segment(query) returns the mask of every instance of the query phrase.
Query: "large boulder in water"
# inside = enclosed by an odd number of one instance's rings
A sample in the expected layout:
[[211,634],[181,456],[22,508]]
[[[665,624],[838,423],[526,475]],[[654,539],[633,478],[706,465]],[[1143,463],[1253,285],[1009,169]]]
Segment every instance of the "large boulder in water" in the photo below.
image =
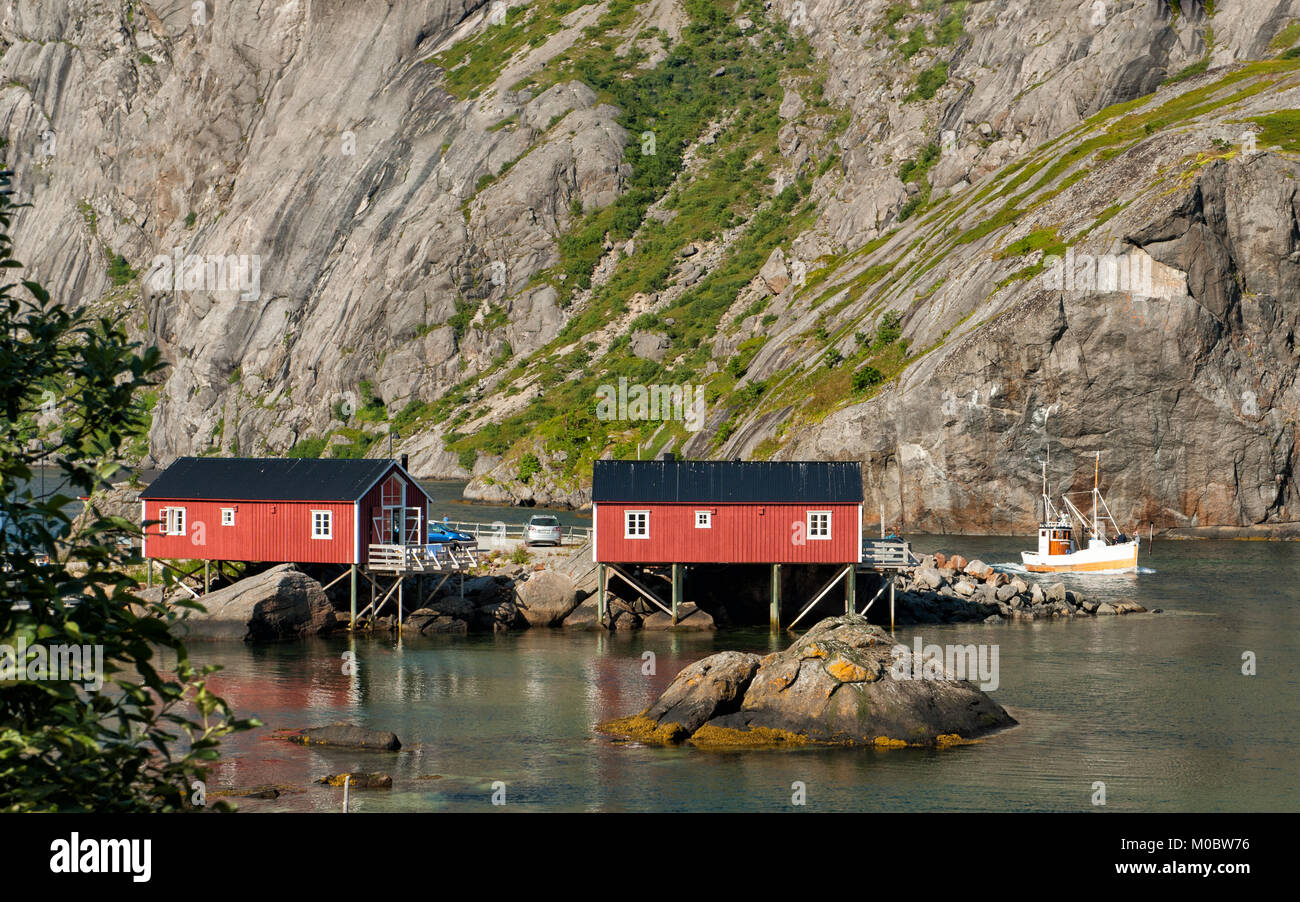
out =
[[689,737],[707,722],[738,709],[744,694],[760,665],[760,658],[756,655],[726,650],[691,664],[681,671],[660,698],[641,714],[601,724],[600,729],[632,738],[667,744],[679,742]]
[[289,564],[283,564],[203,596],[199,600],[205,610],[192,612],[175,626],[177,631],[185,639],[241,639],[245,641],[271,641],[295,638],[327,632],[335,626],[334,610],[319,582]]
[[822,621],[785,651],[760,658],[729,651],[708,657],[682,670],[658,700],[638,715],[600,724],[599,730],[632,739],[669,744],[686,741],[703,746],[821,743],[886,746],[955,744],[1016,723],[1012,717],[975,685],[939,668],[913,670],[909,650],[861,616],[847,615]]
[[580,604],[581,596],[576,581],[568,575],[554,571],[547,570],[536,573],[516,586],[517,605],[521,614],[531,627],[543,627],[558,626]]

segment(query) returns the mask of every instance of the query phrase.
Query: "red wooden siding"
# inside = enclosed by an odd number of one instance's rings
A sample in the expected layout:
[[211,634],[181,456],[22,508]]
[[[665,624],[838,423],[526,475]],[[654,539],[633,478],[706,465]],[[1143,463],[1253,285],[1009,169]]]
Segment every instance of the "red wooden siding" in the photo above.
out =
[[[374,534],[374,516],[382,510],[382,492],[384,484],[397,471],[395,467],[383,476],[360,501],[361,529],[360,540],[362,561],[367,560],[367,551],[369,544],[381,542]],[[429,498],[414,481],[402,479],[406,484],[406,507],[420,507],[424,512],[423,517],[428,518]],[[427,533],[427,523],[421,528]]]
[[[594,523],[596,531],[595,561],[613,563],[848,563],[860,560],[860,504],[833,504],[635,504],[603,502],[596,505]],[[648,539],[625,539],[625,511],[650,511]],[[807,513],[811,511],[831,511],[831,539],[807,539]],[[712,512],[710,528],[695,527],[695,512],[705,510]]]
[[[359,502],[361,532],[354,531],[354,512],[358,509],[353,500],[329,501],[168,500],[160,498],[143,499],[145,521],[160,521],[162,508],[177,507],[186,509],[185,536],[162,536],[160,522],[147,526],[145,551],[148,558],[309,563],[367,563],[369,546],[373,541],[373,516],[381,507],[382,484],[395,474],[406,484],[406,507],[419,507],[427,518],[429,500],[425,492],[394,465]],[[333,514],[331,539],[312,539],[312,511],[329,510]],[[221,526],[221,509],[236,508],[234,526]]]
[[[148,558],[275,562],[329,563],[354,563],[353,503],[323,502],[172,501],[145,498],[145,521],[161,520],[161,510],[166,507],[181,507],[186,511],[184,536],[160,535],[161,524],[153,523],[147,527],[146,550]],[[331,539],[312,539],[312,511],[327,510],[333,513]],[[221,508],[236,507],[234,526],[221,526]]]

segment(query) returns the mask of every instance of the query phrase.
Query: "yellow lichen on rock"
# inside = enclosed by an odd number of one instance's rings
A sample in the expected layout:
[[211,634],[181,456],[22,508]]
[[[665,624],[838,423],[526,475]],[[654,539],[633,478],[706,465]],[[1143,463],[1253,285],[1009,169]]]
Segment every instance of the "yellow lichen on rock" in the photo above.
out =
[[908,744],[905,740],[891,738],[886,736],[877,736],[873,741],[873,745],[877,748],[906,748]]
[[826,662],[825,667],[827,672],[841,682],[850,683],[872,681],[876,676],[875,672],[844,657],[838,655]]
[[934,745],[939,748],[944,748],[975,743],[979,740],[965,738],[955,733],[950,734],[941,734],[935,737]]
[[698,729],[690,739],[690,744],[704,748],[764,747],[806,745],[813,741],[807,737],[790,731],[763,727],[753,727],[743,730],[706,724]]
[[614,719],[598,724],[596,729],[601,732],[645,743],[663,745],[678,745],[690,735],[681,724],[673,722],[661,724],[640,714],[628,717]]

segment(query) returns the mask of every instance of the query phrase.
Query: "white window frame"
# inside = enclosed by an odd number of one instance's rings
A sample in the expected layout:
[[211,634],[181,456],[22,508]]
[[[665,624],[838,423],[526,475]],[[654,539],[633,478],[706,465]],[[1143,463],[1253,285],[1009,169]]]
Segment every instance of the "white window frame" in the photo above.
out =
[[[312,510],[312,531],[311,538],[314,540],[332,540],[332,511],[328,510]],[[324,530],[320,530],[323,524]]]
[[[808,510],[807,515],[807,532],[809,540],[831,540],[832,511],[826,510]],[[814,525],[815,521],[824,518],[824,528]]]
[[221,525],[233,527],[235,524],[235,508],[231,507],[227,507],[225,508],[221,508]]
[[161,518],[160,530],[161,534],[167,536],[184,536],[186,532],[186,507],[163,507],[160,512]]
[[695,510],[695,527],[698,529],[711,529],[711,510]]
[[[626,510],[625,515],[625,539],[649,539],[649,524],[650,510]],[[641,530],[633,529],[639,518]]]

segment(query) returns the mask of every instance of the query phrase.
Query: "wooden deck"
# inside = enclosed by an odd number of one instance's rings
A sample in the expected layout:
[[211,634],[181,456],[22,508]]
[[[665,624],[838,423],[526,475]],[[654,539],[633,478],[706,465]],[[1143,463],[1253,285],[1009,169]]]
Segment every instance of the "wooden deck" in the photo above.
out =
[[471,550],[442,544],[418,545],[372,544],[368,546],[368,568],[373,571],[396,574],[441,573],[465,572],[477,566],[476,553]]

